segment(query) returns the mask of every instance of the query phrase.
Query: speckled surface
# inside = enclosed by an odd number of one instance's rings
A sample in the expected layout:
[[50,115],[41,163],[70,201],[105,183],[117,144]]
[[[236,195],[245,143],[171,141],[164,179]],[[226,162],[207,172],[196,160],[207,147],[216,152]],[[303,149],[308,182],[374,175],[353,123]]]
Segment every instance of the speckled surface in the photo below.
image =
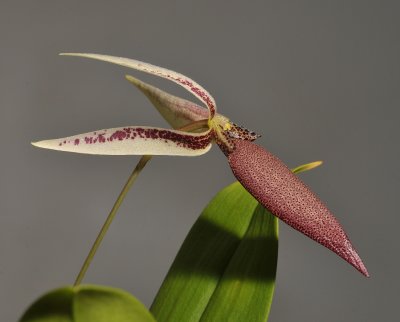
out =
[[235,150],[228,157],[229,163],[235,176],[250,193],[262,204],[276,216],[295,229],[336,253],[366,276],[370,275],[340,224],[324,204],[286,165],[275,156],[263,148],[249,141],[235,140]]

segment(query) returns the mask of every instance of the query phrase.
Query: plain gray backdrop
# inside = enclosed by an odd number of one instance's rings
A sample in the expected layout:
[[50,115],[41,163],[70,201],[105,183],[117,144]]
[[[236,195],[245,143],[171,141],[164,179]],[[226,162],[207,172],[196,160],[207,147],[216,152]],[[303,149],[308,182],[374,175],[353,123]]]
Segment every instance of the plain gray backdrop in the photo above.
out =
[[[262,134],[258,142],[291,166],[322,159],[325,165],[301,176],[328,205],[343,225],[370,272],[371,278],[367,279],[334,254],[282,223],[280,227],[280,241],[277,286],[269,321],[394,321],[398,316],[399,288],[399,181],[398,162],[399,158],[400,6],[398,1],[184,1],[17,1],[2,0],[0,6],[0,145],[0,321],[15,321],[34,299],[50,289],[72,283],[89,248],[124,182],[139,158],[78,155],[37,149],[30,145],[30,141],[67,136],[103,128],[130,125],[167,126],[144,96],[123,79],[126,72],[185,97],[191,97],[173,84],[114,65],[77,58],[57,56],[59,52],[92,52],[135,58],[178,71],[195,79],[215,96],[220,111],[234,121]],[[205,205],[219,190],[234,180],[225,157],[214,147],[210,153],[197,158],[157,157],[150,162],[125,201],[84,281],[120,287],[131,292],[149,306],[184,238]]]

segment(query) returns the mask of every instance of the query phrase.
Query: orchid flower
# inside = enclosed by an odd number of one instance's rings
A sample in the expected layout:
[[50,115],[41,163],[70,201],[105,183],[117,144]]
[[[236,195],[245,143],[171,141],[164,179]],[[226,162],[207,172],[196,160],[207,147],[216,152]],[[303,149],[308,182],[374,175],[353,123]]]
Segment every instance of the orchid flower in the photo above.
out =
[[338,221],[319,198],[278,158],[253,142],[259,135],[235,124],[226,117],[217,113],[215,100],[203,87],[188,77],[173,71],[136,60],[96,54],[70,53],[64,55],[84,57],[113,63],[171,80],[189,91],[205,105],[206,109],[194,103],[172,95],[130,76],[126,78],[145,94],[174,129],[169,129],[139,126],[129,126],[100,130],[58,139],[48,140],[33,143],[36,147],[79,153],[109,155],[159,155],[196,156],[204,154],[210,150],[212,143],[216,143],[226,156],[234,175],[250,194],[274,215],[295,229],[336,253],[364,275],[369,276],[367,269]]

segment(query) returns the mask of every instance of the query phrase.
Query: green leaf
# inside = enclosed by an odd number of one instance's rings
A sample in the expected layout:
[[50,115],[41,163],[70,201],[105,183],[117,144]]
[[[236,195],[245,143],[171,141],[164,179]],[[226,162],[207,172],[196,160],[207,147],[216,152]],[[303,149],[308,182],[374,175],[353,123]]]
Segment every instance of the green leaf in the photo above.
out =
[[94,285],[83,285],[76,287],[69,286],[54,290],[44,295],[31,305],[20,320],[20,322],[122,322],[156,322],[151,314],[143,304],[130,294],[120,289]]
[[301,165],[296,167],[296,168],[291,169],[293,173],[297,174],[303,172],[311,170],[321,165],[322,165],[323,162],[321,161],[315,161],[310,163]]
[[200,321],[267,321],[272,301],[274,291],[278,253],[278,222],[277,218],[268,212],[262,205],[258,205],[254,212],[252,220],[245,236],[237,249],[225,271]]
[[237,182],[219,192],[204,210],[188,234],[157,295],[151,308],[152,313],[159,322],[170,321],[219,321],[223,320],[236,321],[249,321],[248,316],[255,317],[251,321],[265,321],[267,318],[274,288],[278,244],[277,239],[278,222],[276,218],[263,208],[258,206],[258,202]]
[[72,287],[64,287],[50,292],[46,294],[40,298],[30,306],[21,319],[20,322],[68,322],[73,321],[73,312],[72,312],[74,292]]

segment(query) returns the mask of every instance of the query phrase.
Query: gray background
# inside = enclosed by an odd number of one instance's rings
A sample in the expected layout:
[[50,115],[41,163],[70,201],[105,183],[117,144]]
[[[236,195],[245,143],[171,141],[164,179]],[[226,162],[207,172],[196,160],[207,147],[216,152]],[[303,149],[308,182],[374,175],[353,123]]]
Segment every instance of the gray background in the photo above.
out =
[[[335,255],[281,223],[277,286],[270,321],[394,321],[398,316],[399,286],[399,217],[397,204],[400,177],[398,169],[399,147],[399,1],[393,1],[123,1],[2,1],[0,5],[0,145],[0,321],[15,321],[32,300],[47,290],[72,282],[93,240],[122,185],[138,159],[134,157],[97,157],[34,149],[29,141],[66,136],[102,128],[129,125],[167,126],[147,100],[123,79],[124,73],[131,73],[177,94],[189,97],[183,90],[167,82],[116,66],[82,59],[56,56],[58,52],[70,51],[102,53],[136,58],[179,71],[197,80],[215,96],[220,110],[234,121],[263,134],[259,142],[292,166],[319,159],[325,160],[324,166],[301,176],[329,206],[344,226],[372,275],[368,280]],[[159,157],[151,161],[130,193],[94,261],[85,281],[125,288],[149,306],[187,231],[211,197],[234,179],[222,153],[215,148],[210,153],[198,158]]]

